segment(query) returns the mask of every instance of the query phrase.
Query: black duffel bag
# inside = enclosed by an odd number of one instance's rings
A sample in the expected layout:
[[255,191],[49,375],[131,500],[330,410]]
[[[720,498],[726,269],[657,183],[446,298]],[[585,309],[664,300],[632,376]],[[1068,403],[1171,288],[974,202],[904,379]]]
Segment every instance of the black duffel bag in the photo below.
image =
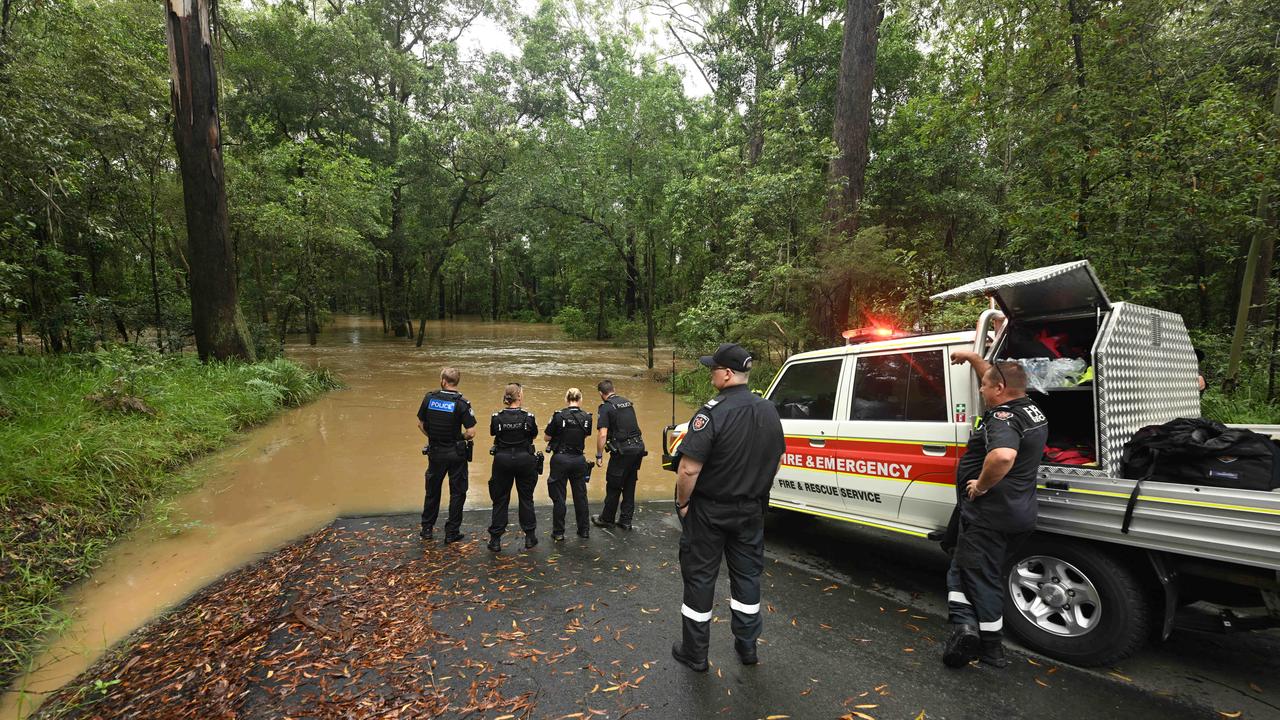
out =
[[1276,444],[1267,436],[1246,429],[1230,428],[1216,421],[1200,418],[1179,418],[1163,424],[1144,427],[1125,445],[1122,458],[1122,473],[1125,478],[1207,486],[1266,491],[1280,489],[1280,453]]

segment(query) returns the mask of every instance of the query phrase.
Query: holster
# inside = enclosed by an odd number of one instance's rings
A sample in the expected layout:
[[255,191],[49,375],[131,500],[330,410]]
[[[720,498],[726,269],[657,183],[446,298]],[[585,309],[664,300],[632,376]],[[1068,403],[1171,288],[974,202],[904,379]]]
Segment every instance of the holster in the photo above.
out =
[[536,474],[539,476],[543,474],[545,466],[545,456],[543,452],[538,452],[535,454],[536,460]]
[[474,450],[474,441],[467,440],[462,441],[463,454],[465,461],[470,462],[473,460]]

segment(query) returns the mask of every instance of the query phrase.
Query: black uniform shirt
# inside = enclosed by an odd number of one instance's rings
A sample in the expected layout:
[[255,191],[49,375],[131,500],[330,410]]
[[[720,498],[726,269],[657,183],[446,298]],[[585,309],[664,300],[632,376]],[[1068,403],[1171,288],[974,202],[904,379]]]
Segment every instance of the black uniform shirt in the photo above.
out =
[[416,415],[425,428],[431,445],[440,448],[452,448],[461,437],[459,426],[470,429],[476,425],[476,420],[471,406],[460,392],[442,389],[426,393]]
[[551,437],[553,449],[558,453],[582,454],[584,449],[585,441],[592,431],[592,416],[578,407],[567,407],[556,412],[552,417],[545,430],[545,434]]
[[[972,524],[1006,532],[1020,532],[1034,529],[1037,515],[1036,486],[1037,475],[1047,438],[1047,421],[1042,411],[1026,396],[989,408],[971,434],[967,448],[957,467],[957,486],[963,519]],[[1015,462],[1005,477],[983,495],[970,502],[967,497],[966,486],[968,481],[979,477],[987,454],[995,448],[1009,448],[1017,451]]]
[[691,420],[686,434],[678,449],[678,454],[704,462],[692,496],[721,501],[758,500],[767,497],[785,447],[785,435],[776,409],[772,403],[751,393],[746,385],[736,385],[724,389],[719,395],[701,407]]
[[616,442],[627,441],[633,441],[641,437],[641,432],[632,402],[619,395],[615,394],[610,396],[600,405],[598,412],[598,428],[608,430],[607,438]]
[[535,417],[522,408],[507,408],[491,415],[490,434],[495,437],[495,444],[501,448],[531,447],[531,443],[537,435],[538,429]]

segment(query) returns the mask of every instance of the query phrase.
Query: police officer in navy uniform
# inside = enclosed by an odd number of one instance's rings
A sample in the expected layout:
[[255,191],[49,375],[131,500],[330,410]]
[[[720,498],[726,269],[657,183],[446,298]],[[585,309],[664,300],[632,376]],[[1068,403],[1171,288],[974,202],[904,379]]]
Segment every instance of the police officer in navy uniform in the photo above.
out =
[[698,409],[677,452],[676,507],[682,522],[679,557],[683,582],[682,640],[672,646],[673,658],[699,673],[706,670],[715,585],[722,557],[727,561],[730,579],[731,628],[735,639],[735,650],[744,666],[757,663],[757,643],[762,627],[760,610],[764,547],[763,517],[768,495],[785,450],[785,435],[774,404],[749,392],[748,381],[753,358],[737,344],[721,344],[714,354],[699,359],[712,370],[712,383],[721,393]]
[[553,453],[550,463],[550,473],[548,481],[548,492],[553,504],[553,541],[564,540],[566,509],[566,483],[572,493],[578,537],[589,538],[589,511],[587,495],[587,484],[589,477],[589,467],[584,455],[585,440],[592,434],[592,415],[581,409],[582,392],[577,387],[568,389],[565,396],[568,405],[554,414],[545,429],[545,436]]
[[501,550],[501,540],[509,521],[508,509],[513,482],[518,495],[518,517],[521,528],[525,533],[525,549],[532,548],[537,544],[533,494],[538,475],[537,460],[533,443],[539,432],[535,416],[522,408],[523,390],[519,383],[511,383],[505,387],[503,401],[506,408],[491,415],[490,432],[495,441],[492,451],[494,458],[489,490],[493,505],[488,548],[495,553]]
[[963,667],[976,659],[999,669],[1007,666],[1002,643],[1004,586],[1002,574],[1007,555],[1016,550],[1035,528],[1037,514],[1036,481],[1048,434],[1046,415],[1026,395],[1027,377],[1021,365],[1011,361],[988,363],[974,352],[952,353],[952,363],[969,362],[981,380],[980,390],[986,410],[972,432],[966,450],[957,467],[957,493],[959,508],[959,533],[947,577],[949,618],[954,630],[944,645],[943,662],[951,668]]
[[632,402],[614,391],[612,380],[604,379],[597,386],[602,402],[598,411],[598,430],[595,459],[598,466],[602,462],[604,449],[609,449],[610,457],[606,473],[606,496],[600,515],[592,518],[593,524],[605,528],[614,526],[616,512],[616,525],[625,530],[631,530],[635,503],[635,490],[640,466],[646,451]]
[[445,545],[465,538],[460,531],[463,509],[468,488],[468,465],[470,444],[474,435],[476,422],[471,405],[457,389],[460,378],[459,370],[446,366],[440,373],[440,390],[430,392],[424,397],[417,414],[419,430],[429,439],[425,449],[429,462],[425,477],[425,493],[420,536],[426,540],[433,540],[433,529],[438,517],[443,479],[448,473],[450,495],[449,512],[445,527]]

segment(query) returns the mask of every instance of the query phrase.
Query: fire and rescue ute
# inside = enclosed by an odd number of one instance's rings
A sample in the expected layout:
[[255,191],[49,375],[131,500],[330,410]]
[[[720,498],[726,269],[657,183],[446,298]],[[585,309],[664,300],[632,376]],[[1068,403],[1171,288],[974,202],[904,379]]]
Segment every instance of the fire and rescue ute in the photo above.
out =
[[[1005,626],[1031,648],[1076,665],[1110,664],[1137,650],[1152,634],[1169,635],[1178,606],[1199,600],[1262,608],[1254,617],[1221,608],[1217,630],[1280,625],[1280,493],[1121,478],[1122,447],[1140,427],[1200,415],[1196,356],[1180,315],[1108,299],[1087,260],[984,279],[934,297],[940,299],[987,295],[998,308],[983,312],[973,331],[899,337],[882,329],[850,335],[846,346],[796,354],[788,359],[766,393],[782,417],[787,447],[769,499],[773,509],[865,525],[924,539],[945,529],[956,505],[955,471],[974,421],[984,411],[971,367],[949,363],[952,351],[975,351],[987,359],[1021,359],[1034,382],[1030,394],[1047,417],[1051,433],[1038,480],[1038,533],[1008,562]],[[686,427],[673,425],[664,435],[668,469]]]

